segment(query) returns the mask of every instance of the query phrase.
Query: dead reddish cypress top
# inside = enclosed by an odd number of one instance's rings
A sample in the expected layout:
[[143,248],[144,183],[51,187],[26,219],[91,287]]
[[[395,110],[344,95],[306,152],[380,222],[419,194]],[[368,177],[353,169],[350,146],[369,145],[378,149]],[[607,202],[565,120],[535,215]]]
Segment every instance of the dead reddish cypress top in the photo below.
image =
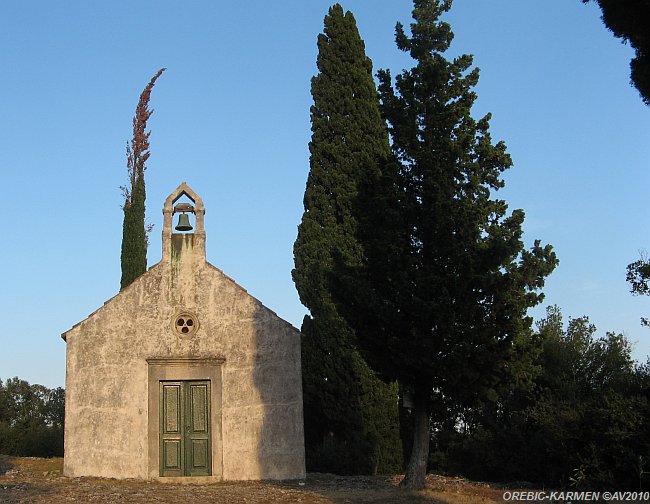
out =
[[167,68],[161,68],[152,78],[141,94],[139,100],[133,120],[133,137],[130,144],[127,142],[127,165],[131,188],[122,187],[125,195],[125,206],[127,207],[131,205],[133,201],[133,196],[136,189],[138,180],[143,174],[146,168],[145,163],[150,156],[149,147],[149,138],[151,131],[146,131],[147,121],[154,111],[148,109],[151,92],[157,80]]

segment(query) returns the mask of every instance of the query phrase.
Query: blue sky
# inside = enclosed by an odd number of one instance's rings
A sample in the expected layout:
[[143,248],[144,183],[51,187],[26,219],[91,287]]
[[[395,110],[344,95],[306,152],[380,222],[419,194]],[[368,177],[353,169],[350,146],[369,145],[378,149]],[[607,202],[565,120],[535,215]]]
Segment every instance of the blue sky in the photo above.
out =
[[[152,92],[151,153],[146,176],[148,219],[154,225],[148,259],[151,266],[161,258],[162,202],[182,181],[186,181],[206,202],[207,259],[298,328],[305,313],[291,280],[292,249],[302,212],[302,201],[308,170],[310,80],[316,71],[316,38],[330,3],[322,0],[269,2],[173,1],[28,1],[0,3],[0,170],[4,187],[0,306],[0,379],[16,376],[52,387],[65,385],[65,345],[59,336],[119,291],[122,212],[120,186],[126,183],[125,146],[131,135],[131,121],[140,92],[159,67],[168,67]],[[629,61],[633,51],[606,31],[596,6],[575,0],[457,0],[447,17],[456,35],[450,54],[472,53],[481,72],[474,117],[492,112],[492,137],[505,140],[514,162],[502,194],[512,207],[526,210],[525,240],[552,243],[562,263],[547,282],[545,304],[558,304],[567,318],[588,315],[600,331],[624,332],[635,344],[635,358],[645,361],[650,348],[650,335],[639,323],[639,317],[650,314],[650,298],[633,298],[625,281],[625,267],[650,245],[648,187],[650,112],[629,84]],[[412,62],[396,49],[393,38],[395,22],[410,23],[411,2],[404,0],[352,0],[341,4],[353,12],[375,69],[390,68],[394,76]],[[542,306],[531,313],[537,318],[545,313]]]

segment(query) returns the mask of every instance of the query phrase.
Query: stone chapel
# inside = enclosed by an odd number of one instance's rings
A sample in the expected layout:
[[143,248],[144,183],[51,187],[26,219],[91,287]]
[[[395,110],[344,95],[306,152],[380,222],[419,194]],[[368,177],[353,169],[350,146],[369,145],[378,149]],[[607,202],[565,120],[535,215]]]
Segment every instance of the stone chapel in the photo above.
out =
[[[166,199],[163,209],[162,259],[87,318],[61,335],[66,342],[66,382],[64,475],[156,479],[163,481],[203,481],[304,478],[305,474],[303,416],[299,331],[271,311],[206,259],[203,201],[185,182]],[[195,230],[175,233],[171,227],[174,212],[182,218],[176,230],[189,230],[188,214],[193,215]],[[175,204],[182,198],[191,202]]]

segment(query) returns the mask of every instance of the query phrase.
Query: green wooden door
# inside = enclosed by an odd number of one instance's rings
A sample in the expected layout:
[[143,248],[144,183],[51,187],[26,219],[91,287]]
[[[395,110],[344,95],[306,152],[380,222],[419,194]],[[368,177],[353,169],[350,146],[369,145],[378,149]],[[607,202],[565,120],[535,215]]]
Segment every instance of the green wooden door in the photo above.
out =
[[210,381],[160,381],[160,476],[195,476],[211,474],[210,400]]

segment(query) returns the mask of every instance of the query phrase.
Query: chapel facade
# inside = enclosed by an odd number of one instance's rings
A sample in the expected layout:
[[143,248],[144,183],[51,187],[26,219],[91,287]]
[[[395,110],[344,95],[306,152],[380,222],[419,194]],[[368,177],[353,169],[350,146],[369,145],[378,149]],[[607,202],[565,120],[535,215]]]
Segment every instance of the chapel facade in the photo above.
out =
[[[296,479],[305,477],[304,442],[299,331],[256,300],[224,273],[206,261],[203,201],[185,182],[166,199],[163,210],[162,259],[96,311],[61,336],[66,342],[66,396],[64,475],[154,479],[176,481],[190,477],[195,481],[274,479]],[[191,232],[173,232],[172,219],[174,214],[193,215],[196,228]],[[190,202],[175,205],[182,198]],[[182,224],[175,229],[188,229]]]

